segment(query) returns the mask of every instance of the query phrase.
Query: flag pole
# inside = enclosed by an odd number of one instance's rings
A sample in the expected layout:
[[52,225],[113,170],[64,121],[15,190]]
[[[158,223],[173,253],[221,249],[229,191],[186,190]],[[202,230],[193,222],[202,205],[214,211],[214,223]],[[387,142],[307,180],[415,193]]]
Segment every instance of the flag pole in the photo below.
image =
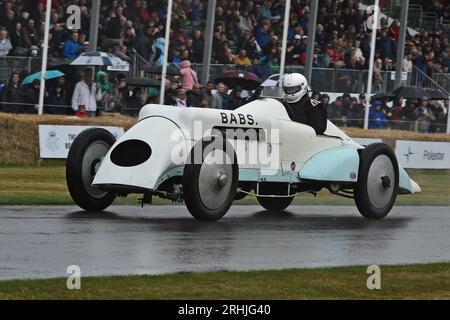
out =
[[170,38],[171,19],[172,11],[172,6],[173,0],[168,0],[168,5],[166,19],[165,41],[164,48],[164,60],[162,68],[161,86],[159,103],[164,105],[165,88],[165,84],[167,69],[168,58],[168,54]]
[[379,0],[375,0],[373,20],[372,26],[367,26],[372,28],[371,41],[371,47],[369,64],[368,77],[367,89],[366,100],[366,104],[364,122],[364,129],[368,130],[370,99],[372,88],[373,69],[374,63],[375,54],[376,38],[379,16]]
[[283,32],[282,43],[282,48],[280,64],[279,81],[279,86],[282,87],[284,72],[286,56],[287,45],[287,41],[289,22],[290,8],[291,4],[291,0],[286,0],[284,18]]
[[48,52],[49,34],[50,24],[51,4],[52,0],[47,0],[46,9],[45,27],[44,36],[43,48],[42,61],[41,71],[40,86],[39,99],[38,110],[38,114],[41,115],[43,114],[43,109],[45,90],[45,75],[47,67]]
[[[449,102],[449,106],[447,108],[447,124],[446,133],[449,134],[450,134],[450,101]],[[450,96],[446,98],[450,100],[450,97]]]

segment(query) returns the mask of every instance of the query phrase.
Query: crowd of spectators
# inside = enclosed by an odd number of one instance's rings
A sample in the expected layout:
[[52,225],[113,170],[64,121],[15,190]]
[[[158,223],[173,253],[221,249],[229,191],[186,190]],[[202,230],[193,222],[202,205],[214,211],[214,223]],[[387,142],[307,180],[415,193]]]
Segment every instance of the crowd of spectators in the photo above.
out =
[[[235,1],[218,0],[216,8],[212,61],[219,64],[234,64],[240,66],[265,65],[277,70],[280,60],[285,0],[269,0]],[[136,52],[146,60],[157,63],[162,61],[166,9],[167,1],[137,0],[102,1],[99,28],[100,32],[99,47],[106,51],[119,51],[130,56]],[[319,4],[314,59],[314,66],[325,68],[368,69],[371,31],[366,24],[369,13],[365,10],[360,10],[358,1],[321,0]],[[0,0],[0,55],[22,56],[27,55],[39,55],[43,37],[45,10],[45,0]],[[92,49],[89,42],[90,0],[53,0],[50,31],[50,57],[74,58],[83,51]],[[201,63],[203,58],[204,31],[207,0],[174,0],[171,27],[171,42],[168,60],[177,64],[189,59],[192,63]],[[449,73],[450,53],[449,39],[437,28],[408,37],[406,46],[405,71],[410,71],[414,63],[425,73],[440,72]],[[305,65],[308,39],[309,0],[292,1],[289,22],[288,44],[286,61],[288,65]],[[378,70],[391,70],[395,69],[396,45],[399,35],[399,22],[383,18],[377,36],[376,57]],[[81,28],[77,30],[68,30],[66,23],[68,16],[65,10],[71,3],[81,7]],[[449,1],[435,1],[429,10],[436,11],[440,17],[447,18],[449,13]]]
[[[99,49],[103,51],[119,52],[130,57],[137,54],[151,64],[161,65],[164,58],[164,31],[167,1],[125,0],[102,1],[100,19],[98,48],[92,48],[89,42],[91,1],[87,0],[52,0],[49,52],[51,58],[74,58],[84,51]],[[224,1],[217,0],[212,50],[212,63],[234,65],[255,73],[263,79],[279,71],[285,0]],[[233,109],[245,103],[240,87],[227,88],[224,84],[200,83],[190,63],[201,63],[203,59],[204,35],[207,5],[207,0],[174,0],[168,61],[180,65],[182,77],[167,80],[165,103],[173,105]],[[367,27],[368,12],[359,8],[359,1],[320,0],[315,40],[314,67],[359,70],[368,69],[371,32]],[[49,83],[46,93],[47,113],[66,113],[70,109],[78,115],[93,115],[99,110],[136,115],[140,107],[147,102],[156,102],[158,92],[152,89],[128,87],[124,74],[111,76],[104,72],[95,74],[95,90],[93,96],[95,107],[78,108],[82,103],[74,102],[74,93],[79,95],[81,84],[67,84],[64,77]],[[42,46],[46,0],[0,0],[0,56],[40,56]],[[442,108],[434,102],[404,101],[400,98],[390,110],[382,100],[373,105],[370,115],[372,127],[406,128],[401,123],[430,123],[418,127],[422,131],[440,131],[444,108],[448,108],[448,100]],[[407,38],[404,62],[404,71],[410,72],[414,65],[428,75],[437,72],[449,73],[450,53],[449,39],[438,29],[431,29]],[[310,7],[308,0],[294,0],[290,11],[286,65],[305,65],[307,44],[309,40],[308,24]],[[377,36],[373,87],[380,86],[381,72],[395,70],[396,47],[399,35],[399,23],[383,18]],[[37,104],[39,85],[37,81],[27,86],[19,85],[25,76],[14,71],[9,81],[2,89],[3,111],[16,112],[36,112],[32,106]],[[361,126],[361,101],[346,95],[330,103],[325,95],[319,97],[327,106],[330,118],[342,125]],[[73,3],[81,8],[81,28],[76,30],[68,29],[66,8]],[[429,9],[447,20],[449,11],[449,1],[434,1]],[[92,86],[86,77],[83,85]]]
[[[94,79],[92,69],[88,68],[83,73],[83,78],[72,87],[67,84],[65,77],[60,77],[50,81],[46,87],[44,105],[44,113],[49,114],[56,114],[63,115],[72,114],[79,117],[92,117],[104,113],[120,113],[136,117],[143,106],[150,103],[158,103],[158,98],[159,91],[154,88],[130,87],[124,74],[119,74],[111,80],[108,73],[101,71],[97,72]],[[418,131],[422,133],[446,133],[447,117],[446,112],[449,108],[449,100],[437,101],[431,101],[426,97],[416,100],[399,97],[393,101],[386,99],[371,100],[369,112],[369,129],[393,129],[413,131]],[[163,104],[182,107],[214,108],[218,109],[233,110],[249,102],[254,98],[254,94],[243,89],[239,86],[229,87],[223,83],[215,84],[209,81],[204,87],[199,83],[195,72],[187,63],[185,75],[172,77],[166,80],[166,90]],[[310,94],[312,98],[321,101],[326,109],[328,118],[338,126],[357,127],[363,128],[365,115],[366,97],[363,93],[357,97],[347,94],[336,97],[332,102],[330,95],[312,91]],[[13,72],[8,83],[0,89],[0,111],[12,113],[36,113],[39,95],[40,83],[37,79],[29,85],[21,85],[21,74]]]
[[[392,129],[413,131],[417,131],[423,133],[446,133],[447,117],[446,112],[449,106],[449,100],[437,101],[432,101],[425,97],[417,100],[400,97],[392,101],[385,99],[370,100],[369,119],[369,129]],[[333,123],[339,126],[356,127],[364,128],[364,124],[366,100],[365,94],[361,94],[357,97],[353,97],[349,94],[345,94],[336,98],[332,103],[330,100],[330,96],[326,94],[313,93],[313,97],[323,103],[327,111],[328,117]]]

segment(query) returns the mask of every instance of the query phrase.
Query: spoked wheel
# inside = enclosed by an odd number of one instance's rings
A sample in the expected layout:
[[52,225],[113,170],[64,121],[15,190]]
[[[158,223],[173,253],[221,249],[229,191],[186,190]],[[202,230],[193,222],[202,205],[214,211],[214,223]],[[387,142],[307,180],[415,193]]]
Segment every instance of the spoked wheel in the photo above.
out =
[[[219,219],[224,216],[229,209],[233,201],[236,192],[238,180],[238,167],[236,154],[230,144],[224,140],[223,143],[215,143],[213,137],[212,141],[202,141],[191,150],[190,163],[185,165],[183,177],[183,193],[185,202],[188,209],[192,216],[199,220],[206,221],[214,221]],[[201,156],[195,157],[195,152],[201,152]]]
[[[293,201],[294,197],[271,197],[257,196],[258,201],[262,207],[269,211],[276,212],[281,212],[285,210]],[[267,183],[260,183],[259,190],[259,194],[266,195],[287,195],[288,188],[286,184]]]
[[114,201],[115,197],[114,193],[102,190],[91,185],[97,171],[103,159],[111,147],[115,142],[115,138],[111,133],[104,129],[98,128],[91,128],[80,133],[74,141],[69,151],[66,167],[66,179],[70,195],[77,205],[87,211],[100,211],[108,207]]
[[382,219],[390,212],[395,202],[397,196],[399,183],[399,174],[398,163],[395,155],[391,148],[387,145],[382,143],[377,143],[367,146],[361,153],[358,180],[354,192],[355,203],[360,213],[365,217],[371,219]]

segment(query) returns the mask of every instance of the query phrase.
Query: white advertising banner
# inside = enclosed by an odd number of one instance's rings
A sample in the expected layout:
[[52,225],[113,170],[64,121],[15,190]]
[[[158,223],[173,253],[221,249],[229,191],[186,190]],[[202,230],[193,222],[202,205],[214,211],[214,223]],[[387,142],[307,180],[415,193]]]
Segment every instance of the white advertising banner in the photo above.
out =
[[106,126],[101,127],[95,126],[81,126],[59,125],[39,125],[39,136],[40,158],[60,158],[64,159],[67,158],[68,153],[73,141],[79,133],[88,128],[96,127],[105,129],[112,133],[117,139],[124,134],[124,129],[120,127]]
[[115,71],[128,72],[129,70],[129,64],[128,62],[117,59],[116,59],[112,62],[115,63],[111,66],[107,66],[107,71]]
[[[407,79],[408,73],[403,71],[402,70],[401,77],[401,81],[406,81]],[[396,73],[395,71],[391,71],[390,76],[391,74],[391,80],[394,81],[395,81],[396,77]]]
[[367,145],[375,143],[379,143],[382,142],[382,139],[378,138],[352,138],[354,141],[363,146],[367,146]]
[[411,141],[397,140],[396,143],[395,152],[399,163],[402,167],[407,168],[437,169],[450,169],[450,142],[439,142],[417,141]]

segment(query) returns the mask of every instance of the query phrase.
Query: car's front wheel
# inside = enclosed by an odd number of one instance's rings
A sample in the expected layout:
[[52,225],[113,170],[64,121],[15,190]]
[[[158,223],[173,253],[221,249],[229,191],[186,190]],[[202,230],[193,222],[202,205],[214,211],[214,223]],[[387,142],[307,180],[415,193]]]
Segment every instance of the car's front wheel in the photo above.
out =
[[115,142],[115,138],[111,133],[104,129],[98,128],[91,128],[85,130],[78,135],[72,144],[68,156],[66,166],[66,177],[68,189],[71,196],[75,203],[86,211],[101,211],[111,205],[115,198],[115,194],[92,186],[92,182],[99,167],[101,162],[111,147]]
[[234,199],[236,193],[238,181],[238,169],[237,158],[234,150],[228,142],[219,138],[212,137],[210,141],[206,140],[200,141],[198,145],[194,146],[191,152],[190,161],[185,166],[183,176],[183,196],[187,207],[192,216],[197,219],[203,221],[214,221],[223,217],[229,209]]
[[365,217],[369,219],[382,219],[390,212],[395,202],[397,196],[399,183],[399,172],[397,159],[394,152],[388,145],[381,143],[376,143],[368,146],[361,151],[359,171],[358,176],[358,180],[354,189],[354,197],[355,203],[360,213]]

